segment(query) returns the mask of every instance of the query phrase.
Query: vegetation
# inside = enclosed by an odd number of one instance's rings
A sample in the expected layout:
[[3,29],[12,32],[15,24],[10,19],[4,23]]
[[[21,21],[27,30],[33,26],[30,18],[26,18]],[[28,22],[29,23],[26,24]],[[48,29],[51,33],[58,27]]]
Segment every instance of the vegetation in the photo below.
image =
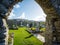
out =
[[46,30],[46,28],[42,28],[39,30],[44,31]]
[[[44,27],[40,28],[40,31],[45,31],[46,29],[47,28]],[[30,30],[35,30],[37,29],[33,27],[31,28],[27,28]]]
[[27,38],[25,38],[31,35],[32,34],[30,34],[24,30],[26,30],[26,28],[25,27],[21,27],[17,30],[10,30],[9,33],[12,33],[13,31],[14,35],[14,45],[43,45],[43,43],[35,37],[34,36]]

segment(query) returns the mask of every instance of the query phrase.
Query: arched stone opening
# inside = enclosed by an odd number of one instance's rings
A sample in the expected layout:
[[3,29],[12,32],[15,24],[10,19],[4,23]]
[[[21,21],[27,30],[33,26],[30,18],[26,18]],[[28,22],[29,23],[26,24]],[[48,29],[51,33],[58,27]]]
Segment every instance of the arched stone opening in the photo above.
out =
[[[60,25],[59,25],[60,24],[60,18],[59,18],[60,17],[59,14],[56,11],[54,7],[54,5],[52,5],[52,3],[49,0],[36,0],[37,3],[39,3],[39,5],[41,5],[42,8],[47,15],[47,17],[46,17],[46,33],[45,33],[45,37],[46,37],[46,44],[45,45],[55,45],[55,44],[58,45],[60,43],[60,35],[59,35],[60,33],[59,32],[60,32]],[[12,1],[11,0],[5,0],[5,1],[2,1],[2,0],[0,1],[0,9],[3,9],[3,10],[0,10],[0,30],[3,30],[1,32],[2,35],[0,35],[0,41],[1,43],[0,43],[1,45],[9,45],[7,44],[8,40],[7,39],[8,38],[8,31],[7,30],[6,22],[5,21],[6,21],[6,17],[7,17],[7,15],[9,15],[12,9],[14,4],[15,4],[21,0],[12,0]],[[10,2],[12,2],[11,4]],[[10,5],[8,5],[9,3]],[[5,6],[7,6],[6,8]],[[5,4],[5,3],[7,3]],[[5,9],[7,9],[5,10]],[[7,12],[9,12],[7,13]],[[7,33],[5,34],[5,33]],[[3,7],[4,7],[4,8]],[[7,37],[7,38],[6,38]],[[4,39],[5,39],[5,40]]]
[[14,5],[17,3],[23,1],[21,0],[0,0],[0,45],[8,45],[8,38],[9,34],[8,36],[8,30],[6,22],[7,18],[7,17],[10,13],[13,8],[13,4]]
[[[39,4],[47,15],[47,17],[46,17],[46,32],[45,32],[45,40],[46,40],[45,44],[44,45],[60,45],[60,38],[59,37],[60,37],[59,33],[60,31],[59,30],[60,28],[59,28],[60,27],[59,24],[60,24],[60,18],[59,18],[60,17],[60,14],[58,12],[59,10],[58,10],[59,8],[57,6],[58,6],[58,3],[59,1],[55,0],[55,2],[51,0],[36,0],[36,2],[38,2]],[[55,6],[56,6],[56,7]],[[56,10],[57,9],[57,10]]]

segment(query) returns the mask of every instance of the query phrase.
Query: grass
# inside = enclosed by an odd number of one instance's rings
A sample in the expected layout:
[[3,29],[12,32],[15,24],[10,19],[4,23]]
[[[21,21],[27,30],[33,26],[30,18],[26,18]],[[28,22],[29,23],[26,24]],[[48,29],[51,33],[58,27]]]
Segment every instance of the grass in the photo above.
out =
[[39,30],[44,31],[46,30],[46,28],[42,28]]
[[33,36],[29,38],[25,39],[27,37],[30,35],[32,35],[25,31],[27,29],[24,27],[22,27],[17,30],[10,30],[9,33],[12,33],[13,31],[14,35],[14,45],[43,45],[43,43],[35,37]]
[[[40,29],[41,31],[45,31],[46,30],[45,27]],[[28,28],[29,30],[33,29],[31,30],[36,30],[36,28],[32,27],[33,28]]]

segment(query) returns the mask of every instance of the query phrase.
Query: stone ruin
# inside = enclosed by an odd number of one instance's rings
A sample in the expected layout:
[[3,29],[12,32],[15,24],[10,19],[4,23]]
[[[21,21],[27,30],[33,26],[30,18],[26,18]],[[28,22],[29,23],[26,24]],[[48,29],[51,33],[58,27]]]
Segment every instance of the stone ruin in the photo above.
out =
[[60,22],[60,0],[36,0],[37,4],[38,2],[39,4],[42,8],[45,14],[47,15],[46,20],[46,25],[45,38],[45,44],[43,45],[60,45],[60,24],[59,26]]
[[[60,22],[60,0],[35,0],[42,8],[46,14],[47,15],[46,20],[46,27],[45,38],[46,40],[44,45],[60,45],[60,24],[59,26]],[[8,29],[6,23],[7,16],[8,16],[13,8],[13,4],[14,5],[19,2],[21,2],[21,0],[0,0],[0,45],[8,45]]]
[[14,5],[17,3],[23,1],[21,0],[0,0],[0,45],[8,45],[8,30],[6,22],[7,18],[8,14],[9,15],[13,8],[13,4]]

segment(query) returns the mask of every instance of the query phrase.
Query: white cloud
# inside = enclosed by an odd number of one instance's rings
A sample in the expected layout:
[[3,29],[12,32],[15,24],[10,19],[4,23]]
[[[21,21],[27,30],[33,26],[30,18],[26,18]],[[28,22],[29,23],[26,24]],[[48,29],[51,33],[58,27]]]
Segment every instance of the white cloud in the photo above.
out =
[[40,15],[36,17],[31,20],[40,21],[45,21],[46,20],[46,16],[45,15],[41,15],[40,17]]
[[10,16],[8,16],[8,19],[13,19],[11,18],[15,17],[14,11],[12,9],[12,13],[11,11]]
[[24,12],[23,11],[22,15],[21,15],[18,17],[16,18],[22,19],[26,19],[26,16]]
[[14,5],[14,8],[20,8],[20,6],[21,5],[18,4]]
[[16,18],[21,19],[25,19],[37,21],[45,21],[46,19],[46,15],[38,15],[37,17],[31,18],[26,18],[25,12],[23,12],[22,15],[21,15],[18,17]]

